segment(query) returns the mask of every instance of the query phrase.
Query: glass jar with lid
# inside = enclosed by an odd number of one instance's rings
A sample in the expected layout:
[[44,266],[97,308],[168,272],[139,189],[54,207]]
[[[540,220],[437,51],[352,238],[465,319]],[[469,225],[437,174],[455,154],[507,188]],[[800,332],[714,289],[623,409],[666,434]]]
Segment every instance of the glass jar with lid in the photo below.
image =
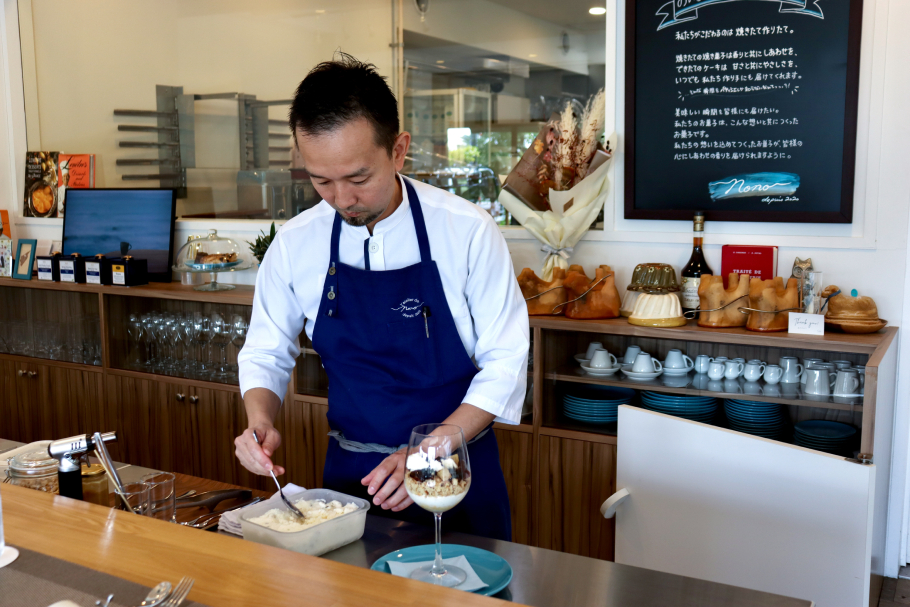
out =
[[217,283],[217,273],[242,271],[252,267],[252,257],[247,247],[243,247],[233,239],[218,235],[217,230],[212,229],[207,236],[190,239],[178,252],[175,258],[173,270],[177,272],[203,273],[207,272],[212,274],[212,282],[193,288],[200,291],[214,291],[235,289],[233,285]]
[[51,493],[58,493],[59,489],[57,473],[57,461],[49,456],[46,450],[40,449],[20,454],[10,459],[7,473],[10,483],[16,485]]
[[103,466],[99,464],[89,464],[83,463],[81,467],[82,486],[83,494],[83,501],[89,502],[104,506],[110,506],[108,477]]

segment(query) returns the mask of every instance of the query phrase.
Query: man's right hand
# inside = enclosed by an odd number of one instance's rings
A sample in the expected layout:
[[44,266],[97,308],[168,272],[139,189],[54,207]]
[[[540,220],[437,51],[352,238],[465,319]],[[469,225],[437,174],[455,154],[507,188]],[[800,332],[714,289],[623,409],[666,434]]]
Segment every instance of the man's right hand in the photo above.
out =
[[[247,429],[235,439],[235,454],[242,465],[253,473],[261,475],[268,475],[271,469],[277,476],[286,473],[283,467],[272,464],[271,458],[281,443],[281,435],[273,425],[265,423],[261,423]],[[254,429],[261,444],[257,444],[253,436]]]

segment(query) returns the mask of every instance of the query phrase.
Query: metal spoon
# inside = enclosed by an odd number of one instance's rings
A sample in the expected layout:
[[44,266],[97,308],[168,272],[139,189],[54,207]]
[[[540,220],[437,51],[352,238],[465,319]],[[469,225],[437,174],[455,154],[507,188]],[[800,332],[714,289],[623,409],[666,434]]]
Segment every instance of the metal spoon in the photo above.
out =
[[96,607],[109,607],[110,604],[114,596],[113,594],[109,594],[107,597],[105,603],[100,600],[96,600],[95,603]]
[[[281,486],[275,475],[273,470],[269,470],[272,477],[278,488],[278,492],[282,500],[289,509],[292,512],[302,519],[306,518],[286,497],[281,490]],[[255,430],[253,432],[254,439],[261,447],[261,443]]]
[[149,591],[147,597],[136,607],[153,607],[161,604],[170,595],[172,588],[171,582],[163,581]]
[[189,490],[174,499],[179,500],[194,496],[197,492],[196,490]]

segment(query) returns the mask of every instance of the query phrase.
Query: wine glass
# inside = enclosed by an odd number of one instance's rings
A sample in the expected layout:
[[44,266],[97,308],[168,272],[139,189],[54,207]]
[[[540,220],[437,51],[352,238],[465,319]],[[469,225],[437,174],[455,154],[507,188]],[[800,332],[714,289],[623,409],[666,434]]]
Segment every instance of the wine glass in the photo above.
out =
[[466,573],[460,568],[443,564],[441,545],[441,521],[442,513],[454,507],[464,499],[470,486],[471,478],[469,458],[463,431],[459,426],[448,424],[425,424],[414,428],[410,438],[407,452],[405,485],[407,493],[418,506],[434,514],[436,546],[434,564],[417,568],[411,574],[411,578],[447,587],[457,586],[466,580]]
[[244,315],[234,314],[231,319],[232,327],[231,342],[237,349],[238,356],[245,343],[246,337],[249,327],[249,322]]
[[211,317],[211,342],[220,349],[220,363],[215,378],[224,379],[234,375],[226,370],[226,355],[225,350],[227,345],[231,340],[232,326],[227,323],[222,315],[218,313],[213,313]]
[[146,334],[141,320],[138,315],[130,315],[127,331],[130,338],[129,349],[136,351],[134,362],[129,365],[134,368],[141,368],[147,366],[147,362],[143,362],[143,357],[141,353],[141,343]]
[[201,354],[198,360],[199,364],[199,376],[204,377],[211,376],[212,372],[210,366],[206,366],[206,344],[211,340],[211,321],[208,315],[204,312],[194,312],[193,319],[193,335],[194,339],[201,347]]

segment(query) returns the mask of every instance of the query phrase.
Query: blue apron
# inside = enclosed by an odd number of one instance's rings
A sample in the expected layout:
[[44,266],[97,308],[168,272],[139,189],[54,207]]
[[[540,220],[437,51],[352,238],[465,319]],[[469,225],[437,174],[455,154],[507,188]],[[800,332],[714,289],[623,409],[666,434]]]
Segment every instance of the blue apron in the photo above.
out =
[[[343,219],[336,213],[332,231],[330,261],[312,343],[319,354],[329,378],[329,424],[334,433],[341,433],[347,441],[384,445],[397,448],[408,443],[412,428],[420,424],[442,422],[461,405],[477,369],[465,350],[447,302],[436,264],[433,260],[419,198],[410,183],[404,178],[420,251],[420,262],[402,269],[370,272],[368,254],[365,271],[340,263],[338,250]],[[468,446],[473,481],[465,499],[445,515],[445,529],[505,540],[511,540],[510,509],[495,436],[491,430]],[[322,486],[373,501],[360,481],[388,456],[384,453],[351,451],[342,447],[342,441],[330,440]],[[398,513],[373,507],[371,514],[433,525],[433,515],[413,505]]]

